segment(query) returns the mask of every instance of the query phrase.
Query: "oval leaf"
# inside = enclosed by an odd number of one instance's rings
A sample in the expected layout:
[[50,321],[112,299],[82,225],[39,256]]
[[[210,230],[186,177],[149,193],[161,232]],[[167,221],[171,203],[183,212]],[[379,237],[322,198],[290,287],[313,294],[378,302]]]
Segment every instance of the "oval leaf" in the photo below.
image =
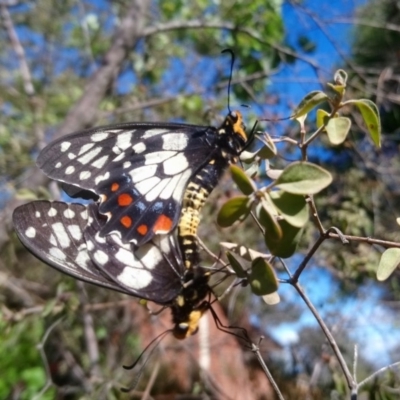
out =
[[285,168],[279,178],[275,181],[275,185],[279,188],[287,192],[294,194],[299,194],[303,195],[310,194],[316,194],[328,186],[332,181],[332,177],[330,173],[324,169],[314,164],[307,162],[294,162]]
[[231,174],[234,181],[238,187],[241,192],[246,195],[252,194],[255,190],[256,192],[257,188],[255,184],[246,174],[242,169],[234,165],[231,165],[230,168]]
[[262,159],[264,160],[273,158],[277,154],[277,150],[274,142],[273,142],[268,134],[264,134],[264,137],[257,137],[263,144],[263,146],[257,151],[257,155]]
[[280,297],[277,291],[274,293],[263,296],[262,297],[265,303],[269,305],[275,305],[279,303],[280,301]]
[[378,109],[376,105],[371,101],[367,99],[360,99],[358,100],[351,100],[346,102],[345,104],[354,103],[358,108],[362,116],[369,133],[375,145],[380,148],[381,146],[381,128],[380,117]]
[[328,118],[330,114],[324,110],[322,109],[318,109],[316,115],[316,122],[317,128],[319,128],[323,125],[328,123]]
[[379,281],[383,281],[387,279],[394,271],[400,264],[400,248],[391,248],[384,251],[381,258],[377,271],[377,278]]
[[278,282],[274,271],[270,264],[263,258],[259,257],[254,260],[252,264],[251,271],[249,276],[249,280],[252,292],[258,296],[262,296],[270,294],[276,292],[278,288]]
[[304,195],[297,195],[293,194],[283,191],[274,191],[270,193],[270,195],[272,201],[278,210],[281,216],[290,224],[296,227],[302,228],[308,221],[309,219],[309,213],[306,201]]
[[275,217],[273,211],[265,199],[261,199],[261,203],[257,207],[256,212],[259,223],[264,227],[265,231],[265,235],[271,236],[269,240],[278,242],[282,237],[282,231]]
[[227,257],[230,264],[230,265],[236,274],[238,278],[246,279],[248,275],[241,263],[242,262],[236,254],[230,252],[226,252]]
[[320,91],[312,91],[304,97],[294,112],[294,114],[290,117],[293,119],[298,118],[306,114],[318,105],[324,102],[328,99],[328,96],[324,93]]
[[291,225],[285,220],[280,220],[279,224],[282,231],[282,238],[278,242],[275,240],[271,240],[271,237],[267,234],[264,236],[266,244],[272,255],[280,257],[285,258],[292,256],[295,252],[302,233],[302,229],[295,227]]
[[227,227],[232,225],[232,224],[240,219],[244,219],[248,215],[250,211],[249,200],[246,196],[238,196],[227,201],[221,208],[218,214],[217,219],[217,223],[222,227]]
[[351,120],[346,117],[338,117],[330,119],[325,129],[326,129],[330,142],[335,145],[338,145],[344,142],[347,136],[351,126]]

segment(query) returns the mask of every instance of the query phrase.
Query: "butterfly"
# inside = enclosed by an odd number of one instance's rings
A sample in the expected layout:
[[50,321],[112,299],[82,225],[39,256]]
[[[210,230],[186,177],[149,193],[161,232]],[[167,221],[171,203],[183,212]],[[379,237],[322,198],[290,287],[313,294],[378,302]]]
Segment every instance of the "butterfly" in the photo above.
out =
[[125,243],[130,242],[140,247],[152,240],[155,236],[169,233],[182,221],[178,229],[183,256],[190,264],[196,261],[189,256],[193,244],[185,247],[183,237],[194,237],[199,223],[199,213],[209,194],[217,184],[224,170],[230,163],[235,162],[246,145],[248,140],[242,117],[239,112],[229,112],[220,128],[174,123],[129,123],[96,128],[74,133],[63,137],[51,143],[41,151],[37,160],[38,165],[48,177],[64,183],[67,193],[73,196],[99,198],[99,213],[107,218],[98,231],[101,237],[111,234],[116,235]]
[[188,268],[183,264],[179,247],[174,234],[158,235],[139,247],[129,242],[124,244],[118,234],[110,234],[104,237],[99,234],[107,222],[106,218],[100,213],[98,204],[92,203],[85,205],[74,203],[70,204],[62,202],[35,201],[16,208],[13,214],[13,223],[18,236],[27,249],[44,262],[64,273],[83,281],[151,301],[171,308],[174,326],[172,332],[176,338],[183,339],[196,333],[199,320],[207,309],[209,302],[204,300],[211,292],[208,282],[210,274],[198,265],[194,265]]

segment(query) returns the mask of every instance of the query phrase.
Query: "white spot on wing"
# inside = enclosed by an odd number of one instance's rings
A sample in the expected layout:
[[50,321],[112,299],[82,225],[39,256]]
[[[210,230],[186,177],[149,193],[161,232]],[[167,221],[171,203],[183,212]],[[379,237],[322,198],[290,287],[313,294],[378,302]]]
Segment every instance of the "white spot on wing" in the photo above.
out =
[[75,260],[75,261],[79,266],[85,270],[89,270],[88,267],[90,259],[88,254],[86,250],[79,252]]
[[136,252],[136,256],[144,266],[148,269],[154,269],[162,260],[163,262],[163,256],[158,248],[151,244],[147,244],[138,248]]
[[52,207],[51,207],[48,212],[48,216],[53,217],[56,215],[57,215],[57,209],[56,209]]
[[123,133],[122,133],[117,136],[117,141],[116,146],[122,150],[126,150],[127,149],[131,146],[132,136],[132,131],[128,131]]
[[77,241],[80,241],[82,237],[82,232],[79,226],[74,224],[75,225],[71,225],[67,226],[67,228],[72,237]]
[[102,168],[107,161],[109,157],[110,156],[106,155],[102,157],[101,157],[97,160],[92,163],[91,165],[94,167],[98,168],[98,169]]
[[91,174],[91,172],[89,171],[82,171],[79,176],[80,181],[81,180],[85,180],[89,178],[90,178]]
[[62,142],[61,145],[61,152],[64,152],[68,150],[68,149],[71,145],[71,143],[69,142]]
[[51,233],[49,240],[50,244],[54,245],[52,246],[57,246],[58,244],[54,235],[52,234]]
[[146,131],[142,138],[145,139],[155,136],[163,134],[167,132],[169,132],[165,129],[158,129],[154,128],[156,129],[150,129]]
[[140,194],[144,195],[147,193],[158,184],[161,180],[160,178],[153,176],[153,177],[142,181],[138,183],[135,187],[139,192]]
[[80,213],[80,214],[82,218],[82,219],[87,220],[88,218],[88,213],[86,208],[85,210]]
[[36,229],[34,227],[30,227],[25,231],[25,235],[30,238],[34,238],[36,235]]
[[141,289],[147,286],[151,283],[152,279],[151,275],[148,271],[141,269],[133,269],[130,267],[125,267],[122,272],[115,278],[125,286],[132,289],[136,290]]
[[94,146],[95,146],[95,143],[88,143],[84,145],[83,145],[80,150],[78,154],[78,155],[82,155],[82,154],[87,152],[88,151]]
[[160,194],[167,185],[170,182],[171,178],[165,178],[167,179],[163,179],[160,183],[147,193],[145,197],[146,201],[151,202],[155,200]]
[[38,211],[35,212],[35,217],[38,218],[42,217],[41,216],[41,213]]
[[71,160],[76,158],[76,155],[73,153],[68,153],[68,158],[71,159]]
[[125,169],[130,167],[131,166],[131,162],[129,161],[127,161],[123,163],[123,168]]
[[184,191],[186,187],[192,173],[191,169],[188,169],[182,174],[180,179],[175,188],[173,194],[173,199],[179,202],[181,201],[183,194]]
[[163,162],[163,165],[164,173],[168,175],[174,175],[181,172],[185,170],[189,167],[187,159],[184,154],[180,153],[175,156]]
[[166,187],[162,192],[160,195],[160,198],[166,200],[164,199],[169,199],[172,195],[178,184],[182,176],[182,174],[178,174],[171,178],[170,181]]
[[91,140],[94,142],[99,142],[105,140],[108,136],[109,135],[108,132],[98,132],[91,135]]
[[66,255],[63,251],[56,247],[53,247],[49,249],[49,254],[53,257],[59,260],[63,261],[66,259]]
[[68,208],[64,210],[63,214],[65,218],[71,219],[75,217],[75,212],[72,210]]
[[132,150],[137,154],[139,154],[145,151],[146,149],[146,145],[142,142],[140,142],[132,146]]
[[145,165],[157,164],[162,162],[176,155],[176,152],[172,151],[157,151],[159,152],[155,152],[149,153],[144,156],[145,158]]
[[55,166],[55,168],[60,168],[62,165],[61,161],[60,163],[59,161]]
[[101,266],[102,266],[107,263],[109,258],[107,254],[104,252],[100,250],[97,250],[93,255],[95,262]]
[[162,150],[174,150],[179,151],[184,150],[187,146],[188,141],[188,137],[186,134],[182,133],[170,133],[162,136],[163,144],[162,148],[164,149]]
[[97,233],[95,236],[95,238],[96,242],[101,243],[101,244],[106,243],[106,238],[99,235],[101,234]]
[[115,253],[115,258],[123,264],[124,264],[131,267],[139,266],[140,267],[141,266],[137,264],[137,260],[135,260],[134,254],[133,252],[123,248],[120,248],[116,254]]
[[115,157],[112,161],[115,162],[117,162],[121,160],[125,157],[125,152],[121,152],[120,154]]
[[110,175],[109,171],[104,174],[105,175],[100,175],[96,177],[95,182],[96,186],[100,181],[106,180],[108,179]]
[[153,164],[155,165],[148,166],[144,166],[134,169],[129,172],[130,177],[131,175],[132,183],[136,183],[143,180],[151,177],[154,176],[157,169],[157,165]]
[[69,247],[71,242],[68,234],[66,230],[65,231],[65,227],[61,222],[57,222],[51,225],[51,227],[57,239],[58,245],[62,247],[63,248],[67,248]]
[[65,171],[66,174],[68,175],[72,174],[75,170],[75,167],[73,166],[68,166],[66,170]]
[[92,150],[83,155],[77,159],[80,163],[84,165],[88,163],[100,153],[102,149],[99,145]]

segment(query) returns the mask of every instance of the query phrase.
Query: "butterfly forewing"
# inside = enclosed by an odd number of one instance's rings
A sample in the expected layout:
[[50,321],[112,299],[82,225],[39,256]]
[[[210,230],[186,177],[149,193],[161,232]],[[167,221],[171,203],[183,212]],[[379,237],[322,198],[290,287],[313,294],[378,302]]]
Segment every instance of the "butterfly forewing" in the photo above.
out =
[[88,130],[63,137],[47,146],[38,157],[37,164],[49,177],[85,190],[90,190],[100,197],[100,212],[108,217],[100,232],[102,236],[112,233],[118,234],[124,242],[130,241],[138,245],[148,242],[156,234],[168,233],[174,228],[180,216],[181,200],[188,182],[195,173],[212,158],[214,150],[212,141],[215,136],[215,128],[180,124],[125,124]]

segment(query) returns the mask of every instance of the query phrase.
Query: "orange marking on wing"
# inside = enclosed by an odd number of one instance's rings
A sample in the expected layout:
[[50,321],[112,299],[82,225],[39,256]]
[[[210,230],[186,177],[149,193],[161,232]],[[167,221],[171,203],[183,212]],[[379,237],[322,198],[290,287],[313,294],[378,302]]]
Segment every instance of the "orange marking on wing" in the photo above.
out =
[[163,215],[160,215],[154,225],[153,231],[156,233],[168,233],[171,229],[173,225],[173,221],[168,217],[166,215],[162,214]]
[[132,225],[132,220],[129,216],[125,216],[120,219],[121,224],[125,227],[128,228]]
[[119,206],[127,206],[132,203],[133,199],[129,194],[124,193],[118,196],[118,202]]
[[148,229],[147,225],[141,224],[143,225],[140,225],[137,229],[137,230],[140,234],[144,236],[147,233]]
[[118,190],[119,188],[119,184],[117,183],[113,183],[111,186],[111,191],[114,192]]

